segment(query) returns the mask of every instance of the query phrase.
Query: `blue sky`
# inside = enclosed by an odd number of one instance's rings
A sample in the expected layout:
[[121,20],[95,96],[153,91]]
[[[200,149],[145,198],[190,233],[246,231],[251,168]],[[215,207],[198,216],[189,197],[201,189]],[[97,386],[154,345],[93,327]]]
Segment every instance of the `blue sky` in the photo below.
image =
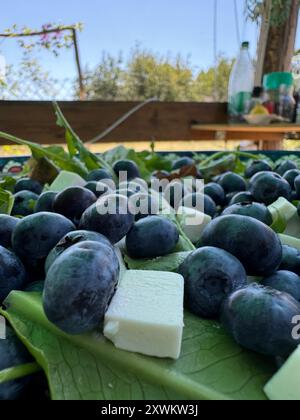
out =
[[[83,65],[95,66],[104,50],[116,55],[120,50],[126,56],[137,42],[144,47],[163,54],[168,53],[175,54],[180,53],[184,56],[190,56],[190,60],[196,69],[203,69],[213,64],[213,0],[63,0],[42,1],[38,0],[15,0],[3,3],[1,7],[0,30],[7,28],[15,23],[21,26],[25,25],[39,29],[43,23],[58,22],[66,24],[80,21],[84,23],[85,29],[79,36],[81,56]],[[234,15],[234,0],[218,0],[218,34],[217,39],[218,51],[232,57],[237,54],[237,40]],[[43,65],[57,77],[69,77],[75,74],[72,52],[62,53],[60,59],[55,59],[48,53],[42,55]],[[243,15],[244,0],[237,0],[241,37],[250,41],[252,45],[252,54],[254,54],[258,31],[255,24],[245,23]],[[19,55],[19,49],[15,41],[9,39],[2,44],[0,39],[0,50],[5,56],[9,63],[17,62]]]

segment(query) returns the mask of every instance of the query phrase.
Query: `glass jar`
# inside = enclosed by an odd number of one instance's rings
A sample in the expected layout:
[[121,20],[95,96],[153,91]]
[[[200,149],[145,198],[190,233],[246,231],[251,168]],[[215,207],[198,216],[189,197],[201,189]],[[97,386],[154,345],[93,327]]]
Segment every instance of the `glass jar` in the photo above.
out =
[[281,117],[285,120],[289,122],[293,122],[295,110],[296,103],[293,94],[293,77],[291,73],[285,72],[280,72],[276,73],[267,74],[264,78],[264,87],[266,90],[268,97],[268,109],[272,109],[273,113]]
[[281,85],[279,91],[278,115],[287,120],[291,122],[295,121],[294,120],[295,111],[296,103],[293,93],[293,87],[292,87],[285,85]]

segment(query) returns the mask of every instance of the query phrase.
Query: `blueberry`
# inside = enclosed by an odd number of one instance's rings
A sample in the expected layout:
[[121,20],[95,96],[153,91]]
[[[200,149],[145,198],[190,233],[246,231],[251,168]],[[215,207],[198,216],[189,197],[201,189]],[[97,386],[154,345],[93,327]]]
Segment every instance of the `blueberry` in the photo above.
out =
[[179,273],[184,277],[185,283],[185,299],[187,307],[196,315],[206,318],[216,318],[219,316],[222,303],[227,296],[238,288],[247,285],[247,278],[245,270],[241,263],[235,257],[223,250],[212,247],[205,247],[197,250],[188,256],[179,269]]
[[39,197],[38,195],[30,191],[23,191],[16,193],[14,196],[14,205],[12,211],[12,215],[15,216],[22,216],[24,217],[33,214],[35,209],[36,203]]
[[133,191],[134,193],[145,192],[145,193],[148,192],[148,187],[147,183],[143,180],[138,178],[135,178],[135,179],[128,182],[123,182],[119,183],[118,188],[119,190],[126,189]]
[[17,193],[23,191],[30,191],[38,195],[40,195],[41,194],[43,190],[43,186],[38,182],[29,178],[23,178],[19,180],[18,180],[14,188],[15,193]]
[[299,175],[300,177],[300,170],[296,169],[294,169],[287,171],[283,176],[283,177],[290,185],[293,191],[295,188],[295,180]]
[[160,208],[159,200],[149,194],[145,193],[136,193],[130,197],[129,204],[129,209],[131,213],[135,215],[135,222],[151,215],[158,215]]
[[272,171],[272,169],[268,162],[263,160],[256,160],[258,161],[254,161],[249,165],[245,171],[245,177],[249,179],[253,177],[256,174],[260,172],[263,172]]
[[285,245],[283,245],[283,257],[282,262],[279,268],[281,270],[285,270],[293,272],[300,276],[300,252],[298,249]]
[[115,194],[129,198],[133,196],[134,194],[135,196],[135,192],[129,189],[119,189],[117,190],[116,190]]
[[239,192],[232,192],[227,194],[226,194],[225,198],[225,202],[224,205],[227,206],[228,206],[231,201]]
[[43,193],[39,196],[39,197],[36,203],[35,209],[35,213],[42,212],[52,212],[54,211],[53,207],[55,199],[57,195],[57,193],[56,192],[48,191]]
[[183,169],[182,168],[187,166],[191,166],[195,165],[195,161],[191,158],[187,157],[183,157],[175,161],[172,167],[173,172],[175,170]]
[[199,193],[194,193],[187,195],[183,198],[182,203],[182,205],[189,208],[193,208],[210,216],[213,218],[215,216],[217,208],[215,202],[207,195]]
[[71,187],[66,189],[57,195],[53,206],[55,212],[61,214],[69,219],[76,225],[79,223],[81,217],[85,210],[95,203],[97,199],[94,193],[87,189],[80,187]]
[[269,226],[271,226],[273,222],[273,219],[271,214],[267,207],[263,204],[259,203],[238,203],[240,204],[235,204],[225,209],[222,214],[223,216],[230,215],[235,215],[248,216],[258,220],[264,223]]
[[299,199],[299,198],[295,190],[293,190],[291,194],[290,199],[291,202],[298,201]]
[[119,277],[119,262],[116,254],[113,249],[103,244],[95,242],[82,242],[72,247],[57,258],[51,267],[47,274],[43,295],[43,305],[46,315],[51,322],[66,333],[76,335],[88,332],[100,326],[117,285]]
[[41,212],[24,218],[17,225],[13,234],[12,242],[14,251],[25,264],[28,267],[32,270],[43,270],[45,260],[49,253],[65,234],[76,229],[72,222],[63,216],[55,213]]
[[128,198],[123,196],[112,194],[99,199],[97,203],[87,209],[83,214],[79,225],[80,229],[94,231],[102,234],[108,238],[113,244],[115,244],[125,237],[131,228],[134,222],[134,216],[128,211]]
[[32,293],[33,292],[37,293],[43,292],[44,288],[45,281],[35,281],[35,282],[29,283],[27,287],[24,290],[24,291]]
[[[17,366],[33,362],[32,358],[25,347],[17,337],[12,329],[8,326],[6,326],[6,340],[0,340],[0,371]],[[26,389],[30,381],[30,377],[25,377],[19,379],[13,380],[0,384],[0,400],[15,400],[19,399]]]
[[298,198],[300,197],[300,174],[299,176],[295,178],[294,185],[296,193]]
[[126,237],[126,248],[130,257],[138,259],[154,258],[166,255],[172,252],[175,248],[179,240],[179,233],[174,223],[161,216],[150,216],[135,223],[134,225]]
[[223,174],[218,181],[218,184],[221,185],[224,190],[226,194],[235,192],[239,192],[247,190],[247,186],[246,182],[242,176],[241,178],[241,176],[231,172],[226,172],[228,173]]
[[173,207],[176,211],[181,204],[182,204],[182,200],[186,195],[190,194],[190,192],[182,182],[178,180],[179,181],[173,181],[167,185],[167,186],[164,191],[164,197],[170,205],[172,207]]
[[1,246],[0,247],[0,303],[2,303],[7,297],[11,291],[16,290],[21,290],[25,286],[26,282],[26,273],[25,269],[23,265],[17,256],[12,252]]
[[290,160],[287,160],[276,166],[275,171],[277,173],[282,176],[289,170],[298,169],[296,163]]
[[140,177],[140,171],[137,165],[134,161],[128,160],[121,160],[115,163],[114,163],[113,167],[114,171],[118,177],[120,177],[119,176],[121,172],[125,172],[127,175],[127,180],[131,180]]
[[87,181],[93,181],[97,182],[105,180],[112,180],[112,176],[107,170],[101,169],[97,169],[99,170],[94,170],[90,172],[87,178]]
[[292,272],[288,271],[277,271],[277,272],[266,278],[262,281],[262,285],[291,295],[294,299],[300,302],[300,277],[296,274]]
[[206,185],[205,186],[203,192],[207,195],[214,201],[217,206],[221,206],[224,204],[225,200],[225,194],[224,190],[219,184],[215,183],[210,183]]
[[222,322],[225,328],[238,344],[250,350],[269,356],[287,358],[296,348],[300,344],[300,340],[295,340],[292,334],[294,317],[300,316],[300,304],[288,294],[282,293],[269,288],[266,288],[255,285],[251,285],[233,293],[224,303],[221,316]]
[[282,247],[278,235],[270,228],[263,223],[250,217],[237,215],[230,215],[216,218],[205,228],[200,244],[203,246],[211,246],[223,249],[235,256],[242,262],[249,276],[267,276],[273,273],[280,266],[282,259]]
[[108,246],[112,246],[109,240],[104,236],[96,232],[80,230],[81,231],[75,231],[67,233],[55,246],[51,251],[46,259],[45,268],[46,274],[50,267],[57,258],[64,252],[72,246],[78,243],[89,241],[99,242],[107,245]]
[[1,214],[0,217],[0,246],[2,246],[6,248],[10,248],[12,247],[12,243],[11,241],[13,232],[20,219],[10,216]]
[[283,197],[289,200],[291,195],[292,190],[288,182],[279,175],[271,172],[262,172],[255,175],[250,181],[249,191],[251,192],[257,202],[261,202],[267,205],[274,203],[278,198]]
[[93,181],[89,181],[85,186],[85,189],[87,189],[91,191],[96,197],[97,198],[101,197],[103,195],[111,192],[111,189],[105,183]]
[[242,192],[235,194],[231,199],[228,205],[232,205],[242,203],[251,203],[255,201],[255,200],[251,193],[249,192]]

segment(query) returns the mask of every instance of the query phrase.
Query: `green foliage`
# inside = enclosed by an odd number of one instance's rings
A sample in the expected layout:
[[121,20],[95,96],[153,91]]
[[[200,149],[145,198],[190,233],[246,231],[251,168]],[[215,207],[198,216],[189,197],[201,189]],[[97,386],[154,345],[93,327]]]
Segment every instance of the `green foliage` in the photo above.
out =
[[227,96],[229,75],[234,61],[226,59],[223,55],[219,57],[217,68],[211,67],[207,71],[195,72],[189,61],[179,55],[174,58],[167,56],[160,56],[150,51],[135,47],[126,63],[121,55],[115,57],[104,53],[101,61],[95,70],[87,70],[85,76],[88,99],[115,100],[145,100],[154,97],[162,101],[197,101],[210,100],[227,101]]
[[[15,38],[22,51],[22,58],[19,65],[11,65],[7,66],[6,75],[6,80],[0,82],[0,99],[9,99],[19,97],[33,98],[38,99],[53,98],[61,93],[61,82],[44,69],[36,53],[45,50],[50,52],[57,58],[63,50],[70,49],[73,45],[74,40],[73,35],[73,30],[81,31],[84,26],[80,23],[67,26],[64,25],[48,24],[43,25],[41,29],[34,29],[27,27],[18,28],[16,24],[2,32],[10,38]],[[71,88],[72,92],[67,97],[71,97],[75,96],[75,89]]]
[[[297,0],[272,0],[272,7],[270,17],[270,24],[273,26],[278,26],[283,24],[289,17],[292,4],[293,1],[299,1]],[[247,0],[247,10],[249,18],[254,21],[259,21],[262,16],[266,15],[267,11],[266,10],[266,1],[262,0]]]
[[12,142],[12,143],[19,144],[23,146],[27,146],[31,151],[33,158],[37,160],[44,158],[55,164],[58,168],[72,172],[74,172],[84,177],[86,176],[88,172],[84,164],[78,159],[74,157],[70,156],[70,154],[65,151],[63,147],[57,146],[43,147],[35,143],[15,137],[6,133],[0,132],[0,137]]
[[53,103],[54,108],[57,119],[57,125],[65,129],[65,136],[68,149],[70,157],[75,160],[78,153],[79,161],[84,164],[86,169],[90,171],[97,169],[100,167],[106,168],[109,171],[111,171],[111,167],[101,158],[89,151],[79,137],[72,128],[68,121],[67,121],[58,104],[55,102]]
[[127,70],[124,77],[124,95],[126,99],[147,99],[152,97],[156,97],[160,100],[169,101],[190,99],[191,100],[195,99],[193,87],[194,82],[193,71],[189,62],[185,60],[179,55],[173,60],[167,57],[161,57],[156,55],[149,51],[137,49],[133,51],[127,66]]
[[[194,69],[189,60],[180,56],[160,55],[136,45],[126,60],[121,54],[115,56],[104,52],[97,67],[93,69],[87,67],[84,72],[84,82],[87,99],[110,100],[145,100],[154,97],[162,101],[227,101],[228,80],[233,61],[220,55],[216,68],[213,66],[207,70],[198,72]],[[18,29],[16,25],[4,32],[12,38],[16,37],[18,43],[23,52],[22,60],[19,65],[10,65],[7,69],[6,80],[1,82],[0,89],[0,99],[22,98],[35,99],[51,99],[64,95],[69,99],[74,99],[79,97],[78,80],[58,80],[45,70],[36,53],[42,50],[46,50],[57,56],[64,50],[73,46],[73,29],[82,30],[82,24],[68,26],[49,24],[45,24],[40,31],[26,27]],[[33,33],[38,35],[18,39],[17,35]]]
[[229,60],[222,56],[219,57],[218,66],[215,68],[210,68],[206,71],[201,71],[198,76],[195,83],[196,96],[198,100],[205,101],[213,101],[214,99],[218,101],[223,102],[227,101],[228,93],[228,84],[230,75],[234,61],[233,60]]
[[72,25],[64,25],[52,23],[42,24],[42,28],[35,29],[25,26],[20,28],[15,24],[11,27],[4,30],[3,34],[4,34],[11,38],[16,38],[19,45],[25,52],[32,51],[35,49],[45,49],[51,51],[57,57],[62,49],[70,49],[73,45],[73,30],[81,31],[83,28],[83,24],[79,23]]
[[274,372],[273,366],[266,358],[241,349],[223,330],[217,322],[198,319],[187,312],[185,316],[185,325],[181,358],[177,361],[153,358],[119,350],[97,333],[88,334],[83,336],[72,336],[65,334],[48,321],[42,308],[41,297],[36,293],[13,292],[6,301],[7,311],[0,311],[7,318],[19,337],[46,373],[48,379],[52,400],[59,400],[152,400],[174,400],[181,399],[204,400],[266,400],[262,389]]
[[41,369],[37,363],[27,363],[29,364],[19,365],[21,366],[16,366],[0,371],[0,384],[25,377],[33,374],[40,371]]
[[6,214],[10,215],[14,204],[14,197],[12,193],[8,191],[1,188],[0,189],[0,214]]
[[136,270],[162,271],[173,272],[177,272],[180,266],[190,254],[192,251],[186,251],[184,252],[179,252],[175,253],[162,257],[157,258],[152,260],[138,260],[132,259],[128,256],[124,257],[126,263],[129,269]]
[[103,100],[116,100],[120,99],[120,89],[122,89],[123,68],[122,70],[123,59],[121,55],[114,57],[107,53],[103,52],[102,56],[101,61],[97,67],[92,70],[86,69],[85,74],[85,82],[87,98],[92,99],[96,98],[100,98]]
[[7,175],[6,176],[2,176],[0,180],[0,188],[5,190],[8,191],[13,192],[15,184],[16,184],[17,180],[17,178]]

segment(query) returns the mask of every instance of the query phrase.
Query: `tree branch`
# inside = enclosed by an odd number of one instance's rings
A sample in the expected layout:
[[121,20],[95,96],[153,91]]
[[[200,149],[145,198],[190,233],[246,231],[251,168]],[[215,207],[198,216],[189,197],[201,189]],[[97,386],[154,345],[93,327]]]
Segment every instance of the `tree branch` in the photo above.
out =
[[13,38],[22,37],[41,36],[47,34],[55,33],[59,32],[68,31],[76,31],[76,28],[73,26],[63,26],[59,27],[38,31],[27,32],[15,33],[0,33],[0,37],[5,38]]

